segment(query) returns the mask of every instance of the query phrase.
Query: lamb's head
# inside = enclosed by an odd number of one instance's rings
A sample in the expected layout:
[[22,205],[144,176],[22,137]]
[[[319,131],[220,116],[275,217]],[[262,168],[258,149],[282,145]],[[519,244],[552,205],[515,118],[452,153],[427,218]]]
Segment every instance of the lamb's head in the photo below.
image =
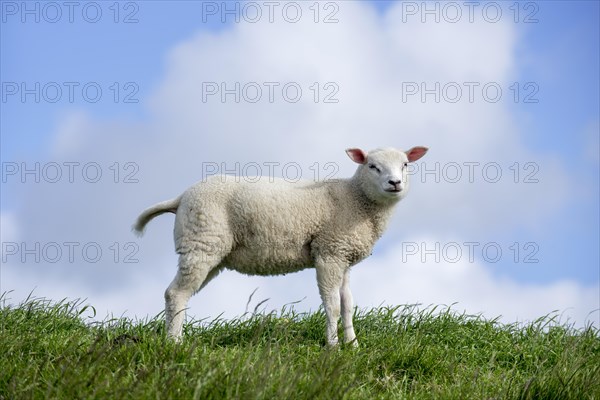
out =
[[356,148],[347,149],[346,152],[353,161],[360,164],[353,179],[357,181],[364,193],[373,201],[380,203],[385,203],[396,202],[405,196],[409,188],[408,163],[413,162],[421,158],[428,150],[426,147],[415,147],[405,152],[390,148],[386,148],[373,150],[367,153],[360,149]]

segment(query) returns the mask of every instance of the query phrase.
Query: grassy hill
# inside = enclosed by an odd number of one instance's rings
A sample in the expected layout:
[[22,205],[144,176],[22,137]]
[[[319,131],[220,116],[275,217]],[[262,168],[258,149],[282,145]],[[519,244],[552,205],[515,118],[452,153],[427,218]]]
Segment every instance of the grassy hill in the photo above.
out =
[[525,326],[505,325],[475,316],[460,315],[448,310],[407,306],[360,311],[355,314],[355,325],[360,344],[358,349],[342,346],[331,351],[324,344],[324,313],[299,314],[285,310],[279,315],[257,315],[233,321],[193,322],[185,325],[185,341],[178,345],[165,339],[162,319],[136,321],[118,319],[97,323],[84,322],[93,310],[79,302],[52,303],[42,299],[30,299],[19,307],[0,307],[0,399],[75,399],[167,398],[204,399],[403,399],[600,399],[600,334],[595,327],[577,330],[546,317]]

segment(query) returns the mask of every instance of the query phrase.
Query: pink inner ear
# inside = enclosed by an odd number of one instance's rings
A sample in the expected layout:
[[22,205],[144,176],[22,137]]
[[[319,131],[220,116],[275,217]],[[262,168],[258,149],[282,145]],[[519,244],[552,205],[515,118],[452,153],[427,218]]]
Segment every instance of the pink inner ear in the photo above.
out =
[[366,154],[363,150],[356,148],[350,148],[352,149],[347,149],[346,152],[351,159],[355,162],[359,164],[365,164],[367,159],[367,155]]
[[409,162],[413,162],[423,157],[428,150],[428,148],[419,146],[411,148],[408,152],[407,150],[406,154]]

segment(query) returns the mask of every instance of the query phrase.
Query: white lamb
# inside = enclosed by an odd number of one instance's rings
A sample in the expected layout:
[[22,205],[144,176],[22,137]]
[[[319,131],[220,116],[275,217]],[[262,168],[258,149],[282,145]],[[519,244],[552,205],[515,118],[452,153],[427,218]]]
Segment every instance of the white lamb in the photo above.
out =
[[177,340],[181,337],[185,311],[189,299],[225,268],[251,275],[273,275],[289,273],[312,267],[316,269],[317,282],[327,319],[326,336],[330,346],[338,343],[337,326],[341,311],[345,341],[357,345],[352,319],[353,307],[349,281],[350,267],[369,256],[377,239],[382,235],[394,207],[406,194],[409,188],[407,163],[420,159],[428,150],[424,147],[415,147],[406,152],[390,148],[372,150],[368,153],[356,148],[345,150],[349,157],[360,165],[352,178],[317,182],[305,181],[290,183],[280,179],[271,182],[263,178],[249,183],[233,176],[214,176],[191,187],[178,198],[160,203],[144,211],[137,220],[134,228],[140,235],[151,218],[166,212],[176,213],[174,233],[176,251],[179,255],[178,273],[165,292],[167,335]]

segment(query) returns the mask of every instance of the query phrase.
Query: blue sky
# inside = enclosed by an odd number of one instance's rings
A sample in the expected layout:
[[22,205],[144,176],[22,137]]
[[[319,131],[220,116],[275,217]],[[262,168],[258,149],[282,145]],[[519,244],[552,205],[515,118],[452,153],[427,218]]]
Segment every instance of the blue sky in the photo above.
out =
[[[83,101],[78,91],[73,104],[66,100],[66,92],[57,103],[21,101],[18,96],[10,96],[1,105],[1,162],[72,160],[133,160],[141,166],[142,183],[121,193],[133,211],[178,193],[158,190],[165,177],[152,173],[145,152],[107,156],[110,146],[88,148],[58,156],[54,150],[61,129],[73,114],[84,115],[87,122],[98,129],[115,129],[106,138],[124,150],[145,136],[140,133],[127,134],[128,130],[160,125],[177,131],[177,123],[164,125],[156,107],[168,108],[169,87],[177,87],[177,72],[190,72],[180,65],[184,51],[206,43],[228,44],[228,37],[238,30],[255,28],[234,23],[230,17],[224,24],[212,15],[202,22],[203,3],[191,1],[179,2],[147,1],[120,4],[119,24],[113,21],[114,13],[109,3],[101,3],[103,15],[98,23],[87,23],[76,10],[74,23],[68,22],[66,13],[58,23],[34,22],[32,16],[24,23],[20,21],[20,9],[12,16],[12,6],[22,7],[22,2],[2,2],[1,49],[2,83],[97,82],[104,89],[102,99],[94,104]],[[598,138],[599,102],[599,3],[594,1],[537,2],[536,23],[513,23],[509,3],[503,3],[503,23],[510,32],[512,43],[506,53],[511,60],[499,80],[507,78],[506,82],[534,82],[539,89],[536,103],[502,101],[502,112],[509,116],[514,132],[507,132],[507,137],[518,136],[519,152],[512,161],[537,161],[547,191],[540,199],[534,194],[539,187],[519,188],[521,196],[531,196],[513,204],[515,221],[496,228],[475,223],[456,230],[456,236],[463,240],[496,241],[504,245],[533,241],[539,244],[538,264],[527,264],[504,261],[484,266],[496,280],[509,279],[524,285],[549,285],[562,281],[574,282],[587,288],[597,288],[600,283]],[[52,235],[29,221],[27,207],[44,207],[30,198],[38,189],[33,184],[2,183],[1,209],[5,225],[9,214],[22,240],[53,241]],[[113,82],[134,82],[139,89],[135,96],[137,103],[112,102],[109,88]],[[360,5],[374,10],[378,27],[385,33],[390,13],[398,9],[398,2],[367,2]],[[1,279],[1,290],[12,290],[19,285],[19,293],[45,286],[42,278],[33,273],[30,278],[17,282]],[[216,50],[199,53],[210,58],[190,57],[190,62],[211,65],[229,57]],[[277,138],[269,142],[268,137],[251,148],[266,157],[276,154]],[[42,189],[57,197],[79,194],[79,187],[69,185]],[[475,160],[491,158],[469,152],[468,135],[455,145]],[[398,235],[385,236],[377,248],[382,254],[393,247]],[[194,160],[179,160],[167,165],[171,172],[193,165]],[[324,106],[318,114],[336,124],[339,114]],[[432,220],[414,230],[422,235],[436,229],[436,222]],[[448,160],[457,149],[437,147],[436,154],[445,153],[440,159]],[[518,223],[546,207],[550,210],[530,223]],[[100,134],[91,128],[80,135],[84,141]],[[138,23],[123,23],[124,16],[132,12]],[[216,154],[228,154],[217,142],[211,150]],[[172,244],[162,242],[163,254],[172,254]],[[298,116],[291,108],[289,120],[281,119],[279,128]],[[154,133],[164,138],[179,137],[173,132]],[[3,265],[3,277],[8,268],[29,268],[23,265]],[[510,150],[502,149],[501,160],[510,160]],[[486,112],[494,105],[484,105],[472,112]],[[422,106],[436,114],[437,106],[429,103]],[[242,140],[242,131],[231,134],[231,140]],[[452,237],[452,230],[442,233],[441,227],[437,237]],[[105,233],[96,239],[110,241],[111,233]],[[191,181],[179,182],[176,188],[183,189]],[[190,137],[181,133],[184,147]],[[513,197],[515,193],[501,192],[500,196]],[[340,25],[345,14],[341,2]],[[340,148],[348,147],[347,142],[338,142]],[[73,291],[72,296],[82,296],[81,291]],[[232,80],[242,80],[238,75],[231,75]],[[552,176],[555,167],[562,173]],[[315,66],[325,61],[313,59]],[[528,10],[520,9],[521,19]],[[70,294],[68,284],[62,293]],[[444,64],[431,66],[443,70]],[[265,146],[271,150],[260,153]]]

